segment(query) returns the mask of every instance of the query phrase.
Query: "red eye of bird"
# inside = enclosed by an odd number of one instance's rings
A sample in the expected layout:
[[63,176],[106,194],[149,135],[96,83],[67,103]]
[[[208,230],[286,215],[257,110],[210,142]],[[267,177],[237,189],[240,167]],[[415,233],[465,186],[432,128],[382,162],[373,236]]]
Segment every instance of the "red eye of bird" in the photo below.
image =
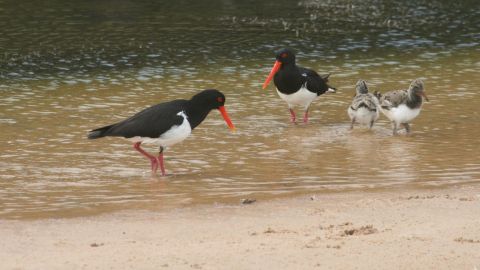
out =
[[225,101],[224,100],[222,97],[217,97],[217,101],[221,103]]
[[284,53],[280,55],[282,56],[280,57],[284,58],[288,56],[288,54],[286,53]]

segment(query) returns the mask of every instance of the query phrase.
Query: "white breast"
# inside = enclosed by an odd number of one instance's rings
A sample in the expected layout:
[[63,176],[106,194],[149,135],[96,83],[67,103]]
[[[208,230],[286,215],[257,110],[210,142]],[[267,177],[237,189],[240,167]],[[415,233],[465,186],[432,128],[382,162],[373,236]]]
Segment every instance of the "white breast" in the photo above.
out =
[[164,147],[173,145],[182,141],[186,139],[190,135],[192,130],[189,122],[185,113],[183,111],[176,114],[183,117],[183,121],[180,125],[176,125],[172,126],[169,130],[164,133],[158,138],[138,137],[140,136],[130,138],[128,139],[134,142],[153,143],[157,144]]
[[403,104],[396,107],[392,108],[389,110],[382,109],[382,111],[385,115],[388,118],[392,121],[396,122],[397,123],[408,123],[418,116],[421,110],[421,108],[417,108],[413,109],[410,108],[404,104]]
[[284,94],[277,90],[278,95],[285,101],[287,102],[290,108],[294,107],[295,106],[302,106],[307,109],[311,102],[312,102],[317,98],[317,94],[315,93],[310,92],[309,90],[304,87],[300,88],[297,92],[288,95]]
[[376,121],[378,119],[379,115],[379,111],[371,111],[364,107],[361,107],[356,110],[357,111],[353,110],[349,107],[348,112],[348,114],[350,118],[351,119],[355,118],[355,122],[362,124],[369,125],[372,121]]

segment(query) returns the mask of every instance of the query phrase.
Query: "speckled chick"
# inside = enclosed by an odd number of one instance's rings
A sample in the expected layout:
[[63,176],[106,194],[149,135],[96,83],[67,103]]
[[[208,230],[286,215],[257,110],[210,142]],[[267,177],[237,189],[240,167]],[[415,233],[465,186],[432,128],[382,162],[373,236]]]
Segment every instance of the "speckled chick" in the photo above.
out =
[[364,80],[359,80],[356,84],[356,94],[352,102],[347,111],[349,116],[351,120],[351,129],[353,129],[355,123],[367,125],[372,128],[375,122],[379,117],[379,102],[377,98],[372,94],[368,92],[368,86]]

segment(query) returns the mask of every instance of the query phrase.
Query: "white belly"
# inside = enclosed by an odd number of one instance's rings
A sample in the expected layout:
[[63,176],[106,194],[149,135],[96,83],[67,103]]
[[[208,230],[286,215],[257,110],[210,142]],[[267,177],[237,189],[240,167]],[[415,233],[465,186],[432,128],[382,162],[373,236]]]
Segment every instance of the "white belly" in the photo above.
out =
[[294,93],[288,95],[284,94],[277,90],[278,95],[285,101],[287,102],[290,108],[292,108],[295,106],[301,106],[305,108],[309,108],[307,107],[317,98],[317,94],[313,93],[306,89],[306,88],[302,87],[301,89]]
[[401,105],[393,108],[389,110],[382,109],[382,111],[385,115],[388,118],[392,121],[396,122],[397,123],[408,123],[418,116],[421,110],[421,108],[412,109],[407,106],[403,104]]
[[135,142],[150,143],[154,143],[164,147],[173,145],[182,141],[186,139],[190,135],[192,130],[189,122],[184,112],[183,111],[176,114],[184,117],[183,121],[180,125],[176,125],[172,126],[169,130],[164,133],[158,138],[138,137],[140,136],[129,138],[130,141]]
[[361,107],[356,110],[357,111],[353,110],[349,107],[348,112],[348,114],[350,118],[351,119],[355,118],[355,122],[362,124],[369,125],[372,121],[376,121],[378,119],[379,115],[379,111],[371,111],[364,107]]

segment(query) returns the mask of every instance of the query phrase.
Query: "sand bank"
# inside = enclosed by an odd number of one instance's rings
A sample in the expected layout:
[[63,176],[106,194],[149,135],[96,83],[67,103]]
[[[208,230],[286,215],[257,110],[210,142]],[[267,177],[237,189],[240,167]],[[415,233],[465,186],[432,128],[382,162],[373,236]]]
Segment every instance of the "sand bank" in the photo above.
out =
[[125,212],[102,216],[67,219],[55,219],[28,221],[0,221],[0,269],[7,269],[469,269],[480,269],[480,186],[461,186],[443,189],[425,190],[399,190],[321,194],[242,205],[226,206],[210,205],[158,212]]

